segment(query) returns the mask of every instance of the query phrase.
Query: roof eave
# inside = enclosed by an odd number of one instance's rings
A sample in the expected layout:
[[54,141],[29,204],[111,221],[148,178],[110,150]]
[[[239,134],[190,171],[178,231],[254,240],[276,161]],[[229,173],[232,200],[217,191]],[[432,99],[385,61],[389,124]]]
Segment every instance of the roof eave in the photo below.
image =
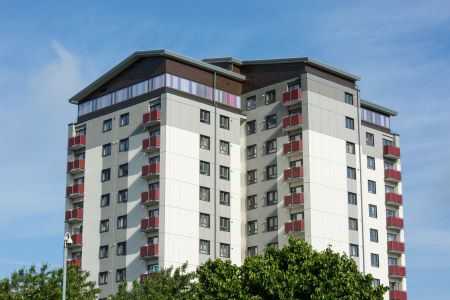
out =
[[391,116],[397,116],[398,114],[398,112],[396,111],[380,105],[369,101],[367,100],[361,99],[361,105],[382,113],[387,114]]

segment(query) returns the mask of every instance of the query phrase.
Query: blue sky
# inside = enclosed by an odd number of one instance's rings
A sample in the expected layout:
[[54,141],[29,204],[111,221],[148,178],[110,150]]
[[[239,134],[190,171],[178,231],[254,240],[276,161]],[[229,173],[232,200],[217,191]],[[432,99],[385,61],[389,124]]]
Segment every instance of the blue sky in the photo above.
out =
[[0,188],[3,192],[0,201],[0,279],[23,265],[44,262],[61,265],[64,206],[67,124],[75,120],[76,108],[66,102],[68,98],[134,51],[165,48],[196,58],[231,56],[242,59],[309,56],[361,76],[360,86],[363,98],[377,102],[399,111],[400,115],[393,120],[393,129],[400,133],[403,165],[408,288],[410,299],[447,298],[450,293],[450,155],[450,2],[444,1],[228,1],[169,1],[122,1],[0,1],[0,135],[3,145],[0,149]]

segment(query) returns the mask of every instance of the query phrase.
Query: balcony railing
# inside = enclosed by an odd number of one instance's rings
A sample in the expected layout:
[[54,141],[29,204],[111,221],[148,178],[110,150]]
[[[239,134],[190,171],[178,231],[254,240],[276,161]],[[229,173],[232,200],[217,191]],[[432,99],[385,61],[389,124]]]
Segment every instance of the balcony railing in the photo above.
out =
[[285,223],[285,233],[287,234],[299,232],[299,233],[304,232],[304,220],[296,220],[298,221],[293,221]]
[[142,143],[142,150],[147,153],[148,153],[160,150],[160,137],[159,135],[157,136],[153,136],[148,139],[143,140]]
[[401,278],[406,276],[406,268],[402,266],[392,265],[390,266],[389,267],[389,276],[392,277],[399,277]]
[[288,169],[284,170],[284,180],[287,182],[298,181],[303,179],[303,168],[302,166],[300,167],[292,167]]
[[152,217],[144,219],[141,220],[141,230],[144,231],[154,231],[159,229],[159,218],[158,216],[156,217]]
[[150,279],[154,276],[154,272],[146,272],[140,275],[140,282],[142,283],[146,280]]
[[302,127],[303,123],[302,114],[300,113],[296,113],[294,114],[293,114],[283,117],[283,128],[286,132],[287,131],[298,129]]
[[389,192],[385,194],[385,200],[386,204],[397,206],[401,206],[402,204],[402,195],[400,195],[395,193]]
[[71,161],[67,163],[67,172],[71,174],[77,174],[83,172],[85,168],[85,160],[81,159],[76,160],[72,161]]
[[147,178],[153,178],[159,176],[160,172],[160,164],[158,163],[152,163],[145,165],[142,167],[142,171],[141,173],[142,177]]
[[405,247],[404,243],[396,241],[388,241],[387,246],[388,252],[397,253],[404,253],[405,249]]
[[392,300],[407,300],[407,292],[405,291],[396,290],[393,290],[389,291],[389,299]]
[[77,209],[66,211],[65,216],[65,221],[70,223],[71,222],[83,221],[83,208],[77,208]]
[[396,147],[392,145],[386,145],[383,147],[383,151],[384,157],[392,159],[396,159],[400,158],[400,148]]
[[283,154],[286,156],[293,155],[298,153],[302,153],[303,149],[303,141],[301,140],[296,140],[288,143],[285,143],[283,146]]
[[149,126],[153,126],[159,124],[160,124],[160,109],[155,109],[151,111],[143,114],[143,122],[144,126],[148,127]]
[[83,242],[83,240],[82,233],[76,233],[78,234],[74,234],[71,236],[73,243],[69,246],[73,248],[74,247],[78,247],[82,246]]
[[396,217],[391,216],[386,218],[387,223],[387,227],[393,229],[403,229],[404,225],[404,222],[402,218]]
[[396,183],[401,181],[401,172],[393,169],[385,169],[385,180],[388,181]]
[[73,259],[68,259],[67,262],[67,266],[76,266],[81,267],[81,260],[80,258],[77,258]]
[[289,207],[303,205],[304,203],[304,194],[302,193],[294,193],[296,194],[286,195],[284,198],[284,205],[285,207]]
[[150,191],[142,192],[141,195],[141,204],[146,205],[150,205],[159,203],[159,188],[156,188],[152,189],[148,190]]
[[84,148],[86,145],[86,136],[82,135],[79,135],[68,139],[68,145],[69,149],[74,150],[76,150]]
[[282,94],[283,104],[287,106],[297,104],[301,102],[301,89],[292,89],[294,90],[287,91]]
[[158,249],[159,251],[158,244],[156,243],[154,244],[149,244],[141,247],[140,250],[140,257],[143,258],[147,259],[148,258],[153,258],[158,256]]
[[66,190],[66,196],[69,198],[73,199],[81,197],[83,197],[84,193],[84,184],[80,183],[82,184],[75,184],[67,187]]

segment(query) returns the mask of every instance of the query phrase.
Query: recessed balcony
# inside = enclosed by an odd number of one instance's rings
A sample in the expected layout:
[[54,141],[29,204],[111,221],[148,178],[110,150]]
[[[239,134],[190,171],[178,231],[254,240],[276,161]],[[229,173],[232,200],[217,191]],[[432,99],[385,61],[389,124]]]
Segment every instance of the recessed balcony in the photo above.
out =
[[79,258],[75,258],[77,259],[68,259],[67,262],[67,266],[77,266],[81,268],[81,259]]
[[65,222],[71,223],[76,222],[82,221],[83,219],[83,208],[77,208],[77,209],[66,211],[65,216]]
[[67,246],[70,248],[82,247],[83,241],[82,233],[76,233],[78,234],[74,234],[71,236],[73,243],[70,245]]
[[155,152],[160,150],[160,137],[159,135],[157,136],[153,136],[148,139],[143,140],[142,143],[142,150],[147,153]]
[[141,222],[141,231],[147,232],[156,231],[159,229],[159,217],[148,217],[150,218],[142,219]]
[[391,216],[386,218],[387,224],[387,228],[391,229],[395,229],[399,230],[403,229],[404,225],[404,222],[402,218],[396,217]]
[[153,178],[158,177],[160,174],[160,164],[158,163],[152,163],[145,165],[142,167],[142,171],[141,173],[142,177],[150,179]]
[[160,109],[156,109],[152,110],[150,112],[144,113],[143,118],[143,123],[145,127],[155,126],[160,124]]
[[70,150],[77,150],[85,148],[86,144],[86,136],[83,135],[79,135],[68,139],[68,146]]
[[288,142],[290,143],[285,143],[283,146],[283,154],[286,156],[292,156],[297,154],[301,154],[303,151],[303,141],[301,140],[295,140],[293,141]]
[[296,113],[284,117],[282,122],[284,131],[289,131],[301,128],[303,124],[302,114],[300,113]]
[[397,194],[392,192],[389,192],[385,194],[385,200],[386,204],[394,206],[401,206],[402,204],[402,195]]
[[405,244],[401,242],[395,241],[388,241],[387,246],[387,248],[388,252],[401,254],[404,253],[405,249]]
[[284,197],[284,205],[286,208],[295,207],[299,206],[304,205],[304,194],[302,193],[297,193],[293,194],[287,195]]
[[158,257],[158,249],[159,251],[158,244],[156,243],[154,244],[149,244],[141,247],[140,250],[140,257],[144,259],[149,259]]
[[141,195],[141,204],[146,205],[151,205],[158,204],[159,202],[159,188],[155,188],[153,189],[148,190],[150,191],[142,192]]
[[390,265],[389,268],[389,276],[392,277],[398,278],[402,278],[406,277],[406,268],[402,266],[394,265]]
[[78,160],[71,161],[67,163],[67,172],[71,174],[78,174],[84,172],[85,166],[85,160],[81,159],[76,159]]
[[81,184],[75,184],[67,187],[66,190],[66,197],[73,199],[79,198],[84,196],[84,184],[80,183]]
[[392,145],[385,145],[383,148],[383,154],[385,158],[394,159],[399,159],[400,157],[400,148],[396,147]]
[[285,223],[285,233],[287,234],[296,233],[300,233],[304,232],[304,220],[296,220],[298,221],[293,221]]
[[400,182],[401,180],[401,172],[393,169],[385,169],[385,181],[396,183]]
[[294,90],[287,91],[282,94],[283,104],[287,106],[289,106],[301,103],[302,98],[301,97],[301,89],[292,89]]
[[303,167],[291,167],[291,168],[284,170],[284,181],[287,182],[294,182],[303,180]]
[[389,291],[389,299],[392,300],[407,300],[407,292],[405,291],[396,290],[393,290]]

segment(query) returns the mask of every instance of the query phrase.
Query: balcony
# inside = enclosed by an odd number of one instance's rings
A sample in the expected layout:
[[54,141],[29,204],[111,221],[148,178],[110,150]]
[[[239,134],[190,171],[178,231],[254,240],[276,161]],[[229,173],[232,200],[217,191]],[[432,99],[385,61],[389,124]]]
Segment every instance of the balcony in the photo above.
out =
[[154,275],[154,272],[146,272],[140,275],[140,283],[142,283],[146,280],[147,280],[151,279]]
[[84,172],[85,166],[85,161],[86,160],[81,159],[77,160],[71,161],[67,163],[67,172],[71,174],[78,174]]
[[77,266],[81,268],[81,259],[79,258],[75,258],[77,259],[68,259],[67,262],[67,266]]
[[83,208],[76,208],[78,209],[70,210],[65,212],[65,222],[71,223],[74,222],[82,221],[83,219]]
[[399,159],[400,157],[400,148],[396,147],[392,145],[385,145],[383,148],[383,154],[385,158],[394,159]]
[[294,140],[296,141],[292,141],[283,145],[283,154],[286,156],[290,156],[298,154],[301,154],[303,150],[303,141],[301,140]]
[[287,106],[293,105],[301,103],[301,89],[292,89],[294,90],[287,91],[282,94],[283,104]]
[[71,238],[72,238],[73,243],[67,247],[71,248],[80,247],[81,247],[83,243],[82,234],[83,233],[79,233],[75,234],[72,234]]
[[158,245],[157,243],[155,244],[149,244],[141,247],[140,250],[140,257],[144,259],[147,259],[154,258],[158,257]]
[[84,196],[84,184],[80,183],[82,184],[75,184],[67,187],[66,190],[66,197],[73,199],[79,198]]
[[283,130],[285,131],[289,131],[301,128],[303,124],[302,114],[298,113],[294,113],[296,114],[289,115],[284,117],[282,122],[283,124]]
[[400,254],[404,253],[405,247],[404,243],[396,241],[388,241],[387,246],[388,252]]
[[296,194],[286,195],[284,198],[284,206],[288,208],[291,207],[300,206],[304,204],[304,194],[302,193],[294,193]]
[[85,148],[86,144],[86,137],[82,135],[79,135],[68,139],[68,146],[70,150],[76,150],[80,149]]
[[387,228],[391,229],[395,229],[399,230],[403,229],[404,225],[404,222],[402,218],[395,217],[391,216],[386,218],[387,222]]
[[392,265],[390,265],[389,268],[389,276],[392,277],[401,278],[406,277],[406,268],[402,266]]
[[141,173],[142,177],[150,179],[150,178],[154,178],[159,176],[160,172],[160,164],[158,163],[151,163],[146,165],[145,164],[142,168],[142,172]]
[[284,181],[286,182],[290,182],[301,181],[303,178],[303,167],[291,167],[291,168],[284,170]]
[[394,193],[390,192],[385,194],[385,200],[386,204],[396,206],[401,206],[402,204],[402,195],[401,195]]
[[407,300],[407,292],[405,291],[396,290],[393,290],[389,291],[389,299],[392,300]]
[[159,229],[159,218],[158,216],[156,217],[152,217],[144,219],[141,220],[141,231],[148,232],[155,231]]
[[158,125],[160,124],[160,109],[155,109],[151,111],[144,114],[143,117],[143,123],[145,127],[148,127]]
[[159,135],[157,136],[153,136],[149,138],[151,139],[146,139],[142,141],[142,150],[147,153],[155,152],[160,150],[160,137]]
[[145,205],[149,205],[158,204],[159,202],[159,188],[154,188],[156,189],[150,189],[149,191],[143,192],[141,194],[141,204]]
[[300,233],[304,232],[304,220],[296,220],[298,221],[293,221],[285,223],[285,233],[287,234],[296,233]]
[[401,172],[393,169],[385,169],[385,181],[394,182],[392,183],[397,183],[401,181]]

